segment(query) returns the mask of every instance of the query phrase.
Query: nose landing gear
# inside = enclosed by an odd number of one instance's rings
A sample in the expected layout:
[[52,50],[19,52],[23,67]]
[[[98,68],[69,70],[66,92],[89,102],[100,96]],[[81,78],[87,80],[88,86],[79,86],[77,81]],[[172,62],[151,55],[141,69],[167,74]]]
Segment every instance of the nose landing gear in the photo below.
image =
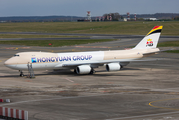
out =
[[19,69],[20,75],[20,77],[23,77],[24,75],[22,71],[20,70]]

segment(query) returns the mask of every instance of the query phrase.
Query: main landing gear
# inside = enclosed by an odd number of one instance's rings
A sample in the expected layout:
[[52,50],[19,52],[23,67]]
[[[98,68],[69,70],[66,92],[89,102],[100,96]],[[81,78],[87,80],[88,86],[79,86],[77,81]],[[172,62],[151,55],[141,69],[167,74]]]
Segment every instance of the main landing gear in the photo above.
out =
[[[88,74],[92,74],[90,75],[95,74],[96,71],[92,68],[91,69],[89,73],[85,73]],[[76,69],[74,69],[74,73],[79,74],[81,73],[78,73]]]
[[96,71],[92,68],[91,69],[91,70],[89,74],[95,74]]
[[24,75],[22,71],[20,70],[19,69],[20,75],[20,77],[23,77]]

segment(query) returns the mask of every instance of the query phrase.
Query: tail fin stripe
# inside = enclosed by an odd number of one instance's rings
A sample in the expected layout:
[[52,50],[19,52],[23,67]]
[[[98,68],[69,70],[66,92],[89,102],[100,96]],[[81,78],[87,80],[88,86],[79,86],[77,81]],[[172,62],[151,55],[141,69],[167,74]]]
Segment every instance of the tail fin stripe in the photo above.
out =
[[159,30],[156,30],[148,34],[147,36],[152,34],[155,33],[161,33],[162,29],[157,29]]
[[152,29],[155,29],[161,26],[156,26]]
[[153,28],[146,36],[147,36],[153,32],[157,30],[163,29],[162,28],[162,26],[157,26]]

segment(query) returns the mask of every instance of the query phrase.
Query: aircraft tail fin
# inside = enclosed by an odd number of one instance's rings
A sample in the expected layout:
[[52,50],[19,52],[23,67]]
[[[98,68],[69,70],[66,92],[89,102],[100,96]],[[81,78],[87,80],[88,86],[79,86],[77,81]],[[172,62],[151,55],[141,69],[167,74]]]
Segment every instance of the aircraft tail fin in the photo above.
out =
[[156,48],[158,43],[158,42],[161,32],[161,31],[163,27],[164,26],[155,26],[141,41],[133,48],[136,49],[141,49]]

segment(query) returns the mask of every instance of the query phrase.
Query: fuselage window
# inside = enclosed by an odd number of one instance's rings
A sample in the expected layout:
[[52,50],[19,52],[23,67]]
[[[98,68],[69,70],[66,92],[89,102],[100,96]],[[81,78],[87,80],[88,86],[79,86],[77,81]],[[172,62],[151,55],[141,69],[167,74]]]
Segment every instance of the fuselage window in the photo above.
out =
[[15,54],[14,57],[18,56],[20,55]]

